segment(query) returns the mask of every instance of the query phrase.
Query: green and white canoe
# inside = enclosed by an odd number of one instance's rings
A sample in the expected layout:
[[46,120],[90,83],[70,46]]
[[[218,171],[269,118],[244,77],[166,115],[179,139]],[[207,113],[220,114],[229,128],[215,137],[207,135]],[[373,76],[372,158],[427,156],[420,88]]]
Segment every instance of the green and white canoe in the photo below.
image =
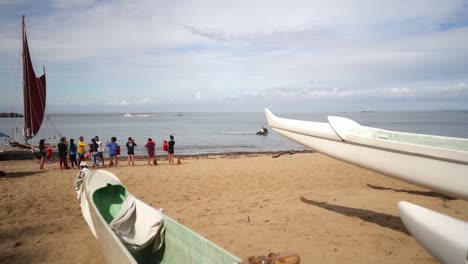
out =
[[[107,171],[101,170],[91,171],[85,168],[80,171],[76,181],[76,189],[84,217],[93,233],[100,243],[107,262],[112,263],[208,263],[239,263],[240,259],[217,245],[169,217],[161,214],[161,211],[147,205],[137,199],[140,206],[144,206],[145,214],[162,215],[165,233],[162,245],[159,250],[153,251],[155,241],[150,242],[141,249],[135,250],[126,246],[109,224],[116,218],[123,208],[130,195],[126,188],[115,175]],[[147,220],[139,218],[134,223],[139,224]]]

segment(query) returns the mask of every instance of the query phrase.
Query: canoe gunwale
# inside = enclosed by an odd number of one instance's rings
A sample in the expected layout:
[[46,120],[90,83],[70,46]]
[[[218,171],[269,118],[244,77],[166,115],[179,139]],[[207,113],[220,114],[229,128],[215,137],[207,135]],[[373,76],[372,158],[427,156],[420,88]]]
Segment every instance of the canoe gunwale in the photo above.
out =
[[[415,156],[465,165],[468,165],[468,152],[457,149],[434,146],[389,140],[377,139],[369,138],[351,133],[343,132],[343,129],[338,126],[331,123],[306,121],[281,118],[276,116],[266,109],[266,114],[270,127],[274,130],[278,129],[300,135],[328,140],[337,141],[344,143],[352,144],[364,147],[377,149]],[[367,127],[363,127],[389,133],[395,133],[411,135],[411,133],[391,131]],[[308,127],[302,130],[296,127],[298,122]],[[323,128],[319,128],[319,125],[324,126],[329,125],[329,131],[323,131]],[[313,125],[322,131],[317,133],[313,133]],[[348,120],[355,124],[354,127],[361,125],[349,119]],[[433,136],[439,138],[455,139],[456,138]],[[338,117],[333,117],[329,120],[334,121]],[[428,136],[430,135],[412,134],[415,135]]]
[[[346,144],[354,145],[363,147],[376,149],[386,151],[402,154],[409,155],[426,158],[460,164],[464,165],[468,165],[468,161],[455,160],[448,158],[439,157],[426,154],[417,153],[412,151],[400,150],[399,149],[373,145],[345,140],[341,140],[339,141],[324,137],[312,135],[292,130],[271,126],[275,131],[280,130],[304,136],[317,138],[325,140],[340,142]],[[398,144],[397,142],[393,144]]]

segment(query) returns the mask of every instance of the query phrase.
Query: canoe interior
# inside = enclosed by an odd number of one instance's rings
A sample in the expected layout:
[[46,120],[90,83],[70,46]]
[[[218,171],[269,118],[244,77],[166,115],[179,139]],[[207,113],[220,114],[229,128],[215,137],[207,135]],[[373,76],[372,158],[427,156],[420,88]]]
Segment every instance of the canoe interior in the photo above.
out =
[[93,201],[100,213],[108,224],[115,218],[119,212],[127,196],[127,193],[125,187],[121,185],[110,185],[103,188],[96,190],[93,194]]
[[[203,237],[169,217],[164,215],[164,225],[166,229],[165,237],[165,241],[160,250],[152,253],[153,244],[148,245],[147,247],[136,252],[129,251],[138,263],[159,263],[163,264],[176,263],[203,263],[207,264],[230,263],[238,263],[240,259]],[[105,187],[97,190],[93,193],[93,201],[100,213],[108,224],[110,223],[119,212],[128,194],[126,188],[121,185],[109,185]]]
[[358,136],[374,139],[392,141],[402,143],[407,143],[419,145],[423,145],[433,147],[437,147],[464,151],[468,151],[468,139],[446,137],[427,135],[383,130],[381,129],[366,127],[359,127],[359,128],[350,129],[349,133],[354,134]]

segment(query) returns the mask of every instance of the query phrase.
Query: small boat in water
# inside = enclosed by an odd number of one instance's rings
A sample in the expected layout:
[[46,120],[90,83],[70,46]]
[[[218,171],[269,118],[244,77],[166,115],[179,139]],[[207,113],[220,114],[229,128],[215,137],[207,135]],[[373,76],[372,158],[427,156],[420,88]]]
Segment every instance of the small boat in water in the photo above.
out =
[[[468,139],[398,132],[363,126],[347,118],[330,116],[327,123],[296,120],[281,118],[276,116],[265,108],[266,117],[271,128],[280,134],[298,143],[331,157],[378,172],[391,177],[452,196],[468,200]],[[399,205],[400,216],[407,229],[426,250],[442,263],[466,263],[468,250],[468,223],[430,210],[407,202],[401,201]]]
[[225,263],[237,263],[241,260],[220,247],[164,214],[161,209],[156,209],[148,205],[131,195],[126,188],[115,175],[107,171],[101,170],[91,171],[83,167],[77,177],[75,189],[79,200],[83,215],[89,226],[92,233],[99,241],[105,257],[108,263],[204,263],[208,264]]

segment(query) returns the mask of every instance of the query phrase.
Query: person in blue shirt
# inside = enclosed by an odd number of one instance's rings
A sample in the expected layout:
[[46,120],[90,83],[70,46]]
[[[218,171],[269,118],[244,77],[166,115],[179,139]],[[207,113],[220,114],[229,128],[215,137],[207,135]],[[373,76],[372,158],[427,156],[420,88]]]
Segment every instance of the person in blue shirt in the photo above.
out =
[[117,167],[117,158],[119,146],[116,141],[117,140],[116,137],[113,137],[112,136],[110,144],[108,141],[106,145],[109,149],[109,153],[110,157],[109,162],[109,167],[112,167],[115,163],[115,167]]

